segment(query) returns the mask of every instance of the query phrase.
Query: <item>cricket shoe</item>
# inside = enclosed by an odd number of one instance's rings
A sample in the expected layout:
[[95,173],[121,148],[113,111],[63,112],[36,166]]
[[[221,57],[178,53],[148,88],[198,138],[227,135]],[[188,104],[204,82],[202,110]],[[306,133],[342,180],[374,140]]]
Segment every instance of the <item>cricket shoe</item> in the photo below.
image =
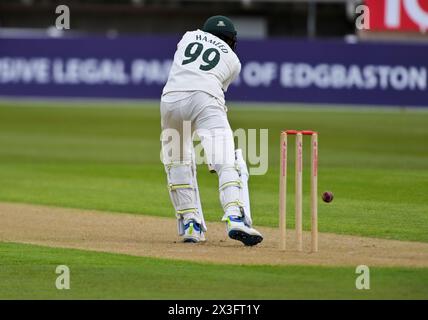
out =
[[190,220],[185,224],[184,228],[185,232],[183,238],[184,238],[183,242],[188,243],[195,243],[204,242],[205,240],[205,236],[200,224],[199,224],[194,220]]
[[255,229],[248,226],[243,222],[243,218],[238,216],[229,216],[226,221],[227,230],[228,236],[232,239],[240,241],[247,246],[254,246],[263,241],[263,236]]

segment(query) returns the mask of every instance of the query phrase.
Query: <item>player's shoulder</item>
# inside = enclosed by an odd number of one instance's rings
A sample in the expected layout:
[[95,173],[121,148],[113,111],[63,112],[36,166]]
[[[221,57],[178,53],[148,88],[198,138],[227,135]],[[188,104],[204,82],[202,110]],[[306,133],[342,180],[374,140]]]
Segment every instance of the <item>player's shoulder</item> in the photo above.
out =
[[200,30],[196,29],[198,30],[193,30],[185,32],[183,36],[182,37],[182,41],[192,42],[196,40],[198,37],[198,35],[200,35],[204,33],[202,30]]
[[196,30],[190,30],[185,33],[185,35],[189,35],[190,36],[195,35],[200,33],[204,33],[203,31],[199,29],[194,29]]

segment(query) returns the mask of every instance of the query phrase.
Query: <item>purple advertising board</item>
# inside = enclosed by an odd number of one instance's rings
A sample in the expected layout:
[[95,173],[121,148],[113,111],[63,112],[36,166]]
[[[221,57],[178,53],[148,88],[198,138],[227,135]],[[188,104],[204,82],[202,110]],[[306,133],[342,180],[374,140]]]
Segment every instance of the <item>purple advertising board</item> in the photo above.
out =
[[[337,40],[315,40],[270,39],[266,40],[243,40],[239,42],[237,53],[242,63],[242,71],[239,78],[230,88],[226,95],[227,100],[242,101],[380,105],[405,106],[428,106],[428,45],[420,44],[372,43],[356,43],[352,44]],[[179,36],[142,36],[116,38],[92,37],[53,39],[0,39],[0,96],[33,97],[71,97],[149,99],[158,99],[166,79]]]

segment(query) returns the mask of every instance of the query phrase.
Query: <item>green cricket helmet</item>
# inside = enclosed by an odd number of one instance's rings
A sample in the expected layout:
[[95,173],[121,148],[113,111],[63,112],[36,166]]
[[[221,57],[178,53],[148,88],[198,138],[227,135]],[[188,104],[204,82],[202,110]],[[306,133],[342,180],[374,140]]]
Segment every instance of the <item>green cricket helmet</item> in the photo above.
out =
[[234,26],[233,22],[228,18],[224,16],[218,15],[217,16],[213,16],[207,19],[202,29],[203,31],[208,32],[218,37],[227,43],[231,47],[233,51],[235,51],[237,39],[237,33]]

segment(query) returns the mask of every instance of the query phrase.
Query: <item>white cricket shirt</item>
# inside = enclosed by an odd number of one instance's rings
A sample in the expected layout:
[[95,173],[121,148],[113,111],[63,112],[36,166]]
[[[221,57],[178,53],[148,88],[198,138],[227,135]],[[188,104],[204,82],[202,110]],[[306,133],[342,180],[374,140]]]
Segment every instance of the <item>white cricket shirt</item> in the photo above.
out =
[[199,30],[186,32],[178,44],[174,59],[169,75],[168,80],[163,90],[162,95],[172,92],[195,91],[204,91],[219,99],[225,105],[224,92],[226,92],[229,86],[237,77],[241,69],[241,64],[238,57],[228,45],[222,40],[216,36],[198,29]]

